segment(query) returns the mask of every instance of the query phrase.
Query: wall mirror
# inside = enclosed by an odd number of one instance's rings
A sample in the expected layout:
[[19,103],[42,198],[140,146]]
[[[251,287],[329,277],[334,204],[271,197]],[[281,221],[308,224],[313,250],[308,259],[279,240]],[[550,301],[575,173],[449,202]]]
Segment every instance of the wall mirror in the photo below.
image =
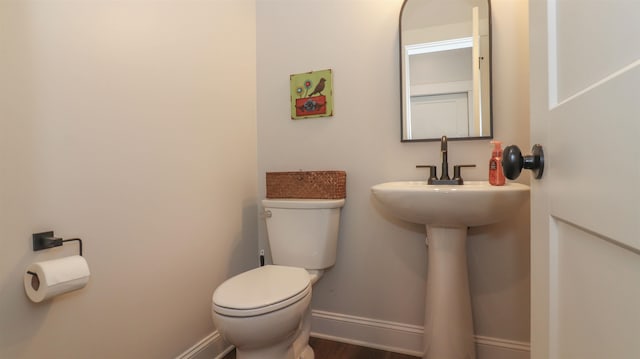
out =
[[491,27],[490,0],[405,0],[400,15],[401,119],[401,141],[436,141],[445,135],[452,139],[481,139],[492,138],[491,61]]

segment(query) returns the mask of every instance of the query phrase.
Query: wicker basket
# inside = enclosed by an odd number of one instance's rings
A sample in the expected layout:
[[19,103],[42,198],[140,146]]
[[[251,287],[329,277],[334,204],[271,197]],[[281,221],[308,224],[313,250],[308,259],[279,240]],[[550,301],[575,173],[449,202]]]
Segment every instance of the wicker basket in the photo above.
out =
[[296,172],[266,172],[266,197],[270,199],[283,198],[318,199],[337,199],[346,198],[346,171],[298,171]]

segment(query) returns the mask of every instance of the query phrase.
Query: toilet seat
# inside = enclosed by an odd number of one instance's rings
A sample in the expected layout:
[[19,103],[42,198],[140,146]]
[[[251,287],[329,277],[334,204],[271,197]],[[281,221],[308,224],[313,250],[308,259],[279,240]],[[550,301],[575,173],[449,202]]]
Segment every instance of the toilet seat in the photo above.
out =
[[227,316],[240,317],[245,317],[261,315],[284,308],[300,300],[311,293],[310,276],[304,268],[270,265],[247,271],[229,279],[220,285],[213,294],[213,309],[216,313]]

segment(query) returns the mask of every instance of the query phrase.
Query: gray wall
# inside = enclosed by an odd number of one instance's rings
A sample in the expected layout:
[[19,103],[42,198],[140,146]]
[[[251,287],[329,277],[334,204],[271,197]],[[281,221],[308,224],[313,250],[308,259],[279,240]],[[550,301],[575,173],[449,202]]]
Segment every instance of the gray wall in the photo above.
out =
[[[415,164],[439,164],[439,143],[401,143],[397,24],[402,1],[378,1],[336,0],[314,2],[257,0],[258,164],[259,196],[265,196],[265,171],[341,169],[347,172],[347,201],[343,211],[337,264],[314,287],[313,309],[400,323],[422,325],[424,309],[426,258],[424,227],[404,223],[385,216],[377,209],[370,193],[370,186],[385,181],[426,179],[425,169],[416,169]],[[529,244],[528,205],[518,213],[514,214],[512,226],[498,225],[471,229],[468,249],[476,335],[529,342]],[[508,0],[493,0],[494,39],[493,46],[495,138],[528,147],[528,63],[527,2]],[[333,117],[292,121],[289,114],[289,75],[328,68],[333,70],[335,108]],[[449,161],[454,164],[475,163],[478,167],[465,172],[466,179],[487,180],[491,148],[488,141],[450,142]],[[260,221],[260,247],[269,250],[263,221]]]
[[[176,356],[214,330],[210,315],[211,293],[226,278],[255,265],[257,243],[256,190],[255,1],[56,1],[0,1],[0,256],[0,358],[166,358]],[[36,254],[31,249],[31,233],[53,229],[60,236],[84,238],[85,255],[93,275],[86,288],[37,305],[26,298],[22,282],[23,272],[30,262],[77,254],[75,243]]]
[[[296,0],[120,2],[108,1],[0,1],[0,215],[0,358],[65,357],[69,358],[174,357],[214,330],[209,314],[211,291],[226,278],[255,265],[257,248],[268,249],[263,221],[257,215],[259,199],[264,196],[264,174],[267,170],[344,169],[348,174],[348,196],[342,219],[338,262],[314,288],[314,309],[401,323],[422,325],[426,252],[423,228],[386,218],[375,208],[369,189],[372,184],[394,180],[425,179],[426,173],[414,165],[439,162],[437,143],[400,143],[397,21],[401,0],[337,0],[302,2]],[[527,342],[529,336],[528,209],[514,215],[514,225],[472,229],[468,246],[476,332],[481,335]],[[494,0],[494,109],[496,138],[528,148],[527,14],[525,1]],[[54,228],[60,236],[82,236],[93,278],[85,289],[36,305],[28,301],[22,287],[22,273],[30,262],[75,254],[73,244],[36,254],[31,251],[30,234]],[[325,119],[294,121],[289,120],[289,74],[329,68],[334,70],[335,116]],[[450,162],[478,164],[478,169],[467,171],[468,179],[486,179],[490,147],[487,141],[450,143]]]

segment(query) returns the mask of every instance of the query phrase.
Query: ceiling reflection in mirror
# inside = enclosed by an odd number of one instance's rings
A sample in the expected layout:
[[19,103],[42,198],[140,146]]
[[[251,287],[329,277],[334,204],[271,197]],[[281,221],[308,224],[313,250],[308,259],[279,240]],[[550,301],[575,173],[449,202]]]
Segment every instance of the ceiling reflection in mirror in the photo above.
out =
[[402,141],[424,141],[439,140],[443,135],[453,139],[479,139],[492,137],[491,63],[491,21],[489,0],[405,0],[400,17],[401,96],[402,106]]

